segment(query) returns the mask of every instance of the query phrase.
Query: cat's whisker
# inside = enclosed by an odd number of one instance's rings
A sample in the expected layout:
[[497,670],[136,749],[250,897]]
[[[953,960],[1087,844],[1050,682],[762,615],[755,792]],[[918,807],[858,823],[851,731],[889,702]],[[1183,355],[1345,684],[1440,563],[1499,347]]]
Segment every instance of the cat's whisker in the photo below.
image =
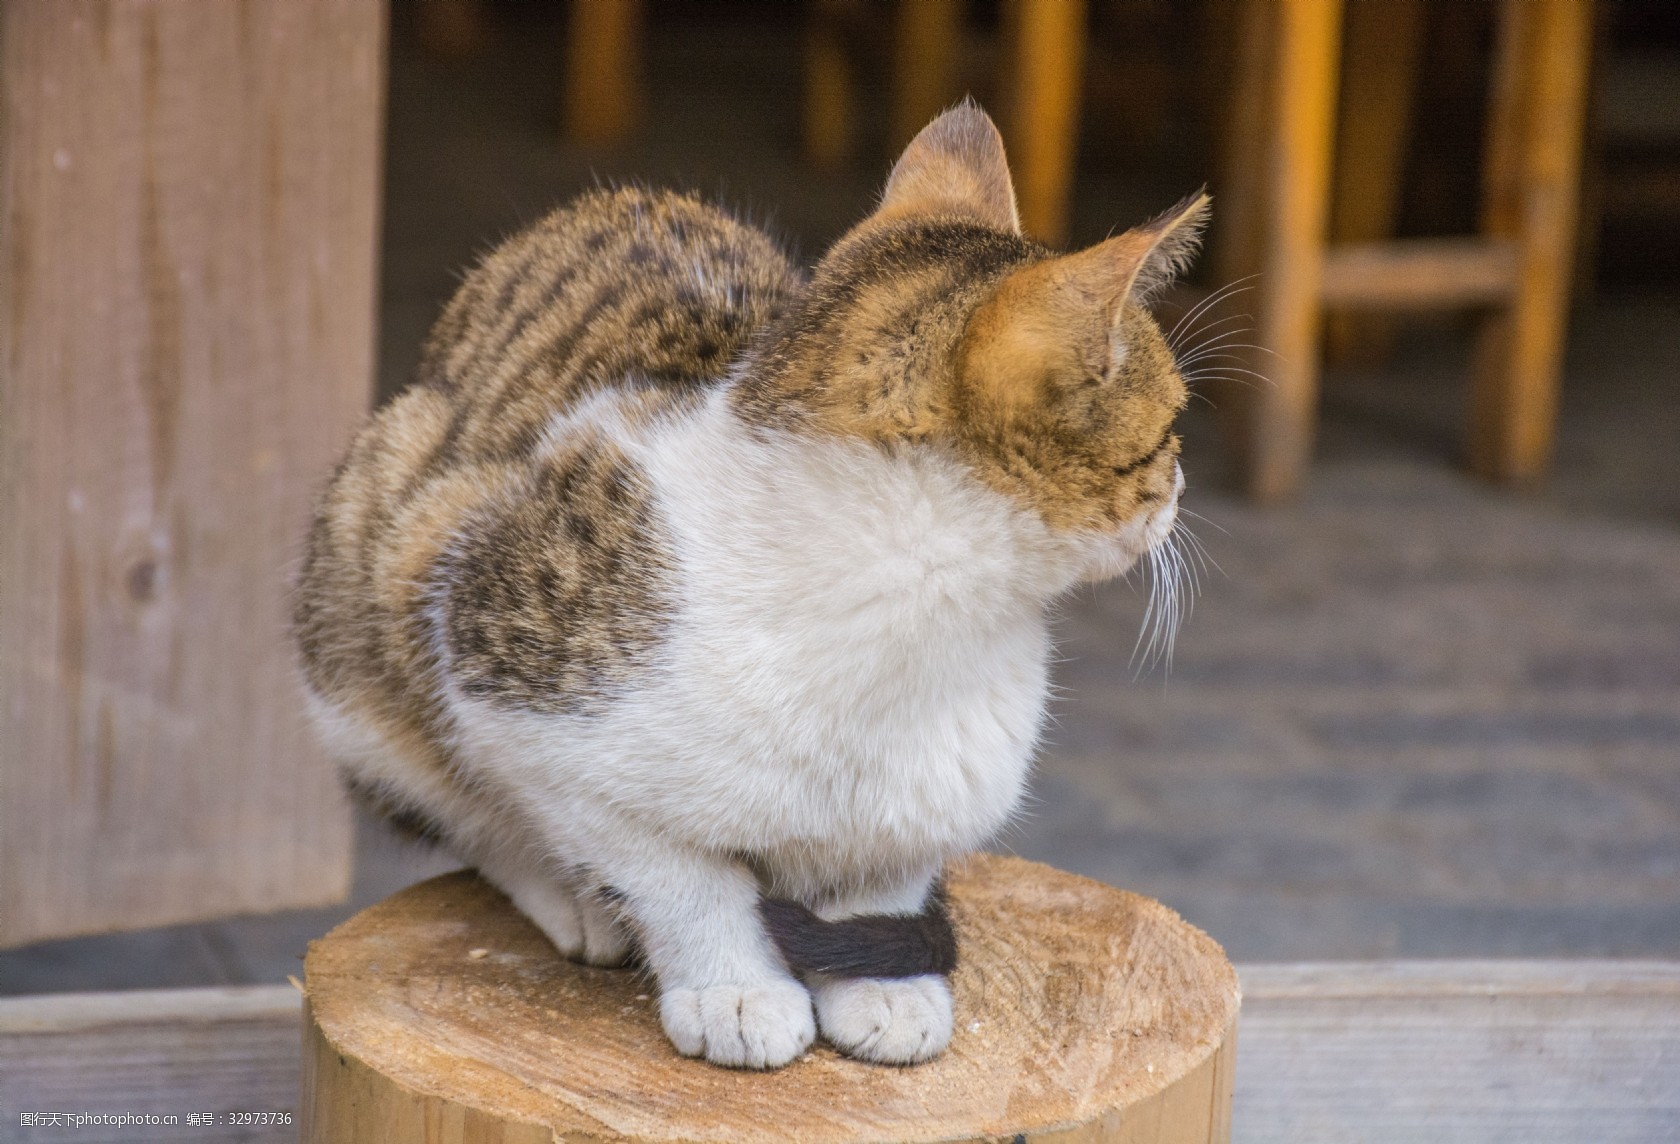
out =
[[[1140,622],[1138,635],[1127,666],[1134,668],[1134,680],[1142,674],[1139,664],[1140,654],[1147,656],[1145,648],[1145,637],[1151,632],[1151,621],[1155,616],[1159,607],[1158,576],[1154,574],[1156,555],[1154,548],[1147,552],[1150,590],[1144,614]],[[1138,567],[1145,567],[1144,562],[1140,561]]]
[[[1257,388],[1256,382],[1269,386],[1275,384],[1271,378],[1265,374],[1243,367],[1225,366],[1211,366],[1193,373],[1185,377],[1186,384],[1211,379],[1218,379]],[[1234,375],[1246,375],[1241,377]]]
[[1245,348],[1240,344],[1233,344],[1229,339],[1243,337],[1248,333],[1248,330],[1230,331],[1226,337],[1215,339],[1181,355],[1176,361],[1181,369],[1190,364],[1216,353],[1234,353]]
[[1180,330],[1189,327],[1196,316],[1208,310],[1222,300],[1253,289],[1252,286],[1244,285],[1261,276],[1256,273],[1235,280],[1219,288],[1198,303],[1179,319],[1165,339],[1171,347]]
[[1181,506],[1177,510],[1178,515],[1189,517],[1207,524],[1224,534],[1229,535],[1229,531],[1221,525],[1204,515]]
[[1198,353],[1192,357],[1184,359],[1178,362],[1178,366],[1181,372],[1199,362],[1206,361],[1224,361],[1241,363],[1249,360],[1246,355],[1236,352],[1235,348],[1221,347],[1215,347]]
[[1251,315],[1243,313],[1231,315],[1196,330],[1203,336],[1197,342],[1180,348],[1174,347],[1175,354],[1182,356],[1203,348],[1216,340],[1251,332],[1255,327],[1251,325],[1221,331],[1220,328],[1234,322],[1251,322]]
[[1210,568],[1224,576],[1228,575],[1213,557],[1204,544],[1182,520],[1175,523],[1175,527],[1181,530],[1195,558],[1201,565],[1204,571]]

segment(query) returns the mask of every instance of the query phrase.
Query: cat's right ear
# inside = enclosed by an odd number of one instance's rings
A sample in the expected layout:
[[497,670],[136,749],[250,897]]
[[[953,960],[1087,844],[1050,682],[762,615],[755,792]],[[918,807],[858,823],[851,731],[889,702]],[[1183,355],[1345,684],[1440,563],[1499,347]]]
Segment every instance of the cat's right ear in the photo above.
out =
[[1015,195],[1000,133],[989,116],[973,101],[967,100],[936,118],[913,139],[892,169],[880,207],[872,219],[886,221],[938,214],[953,214],[970,217],[986,225],[1013,234],[1021,233]]

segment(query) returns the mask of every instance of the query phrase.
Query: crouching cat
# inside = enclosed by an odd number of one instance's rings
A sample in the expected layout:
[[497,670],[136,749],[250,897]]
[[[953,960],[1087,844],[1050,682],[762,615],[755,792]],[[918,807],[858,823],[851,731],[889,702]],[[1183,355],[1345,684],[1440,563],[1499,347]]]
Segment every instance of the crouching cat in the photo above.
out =
[[1088,250],[1060,256],[1021,236],[1003,144],[987,115],[968,103],[934,120],[895,164],[878,209],[841,238],[805,278],[763,233],[689,196],[635,189],[592,192],[502,244],[468,275],[428,339],[417,382],[371,418],[335,474],[316,514],[296,598],[295,625],[313,715],[352,792],[472,863],[569,957],[608,966],[635,954],[658,979],[660,1020],[677,1051],[725,1065],[770,1069],[794,1059],[820,1034],[845,1054],[900,1064],[935,1056],[951,1037],[954,948],[937,883],[944,862],[985,844],[1015,811],[1047,706],[1048,610],[1073,584],[1120,574],[1168,536],[1182,483],[1173,423],[1187,392],[1161,332],[1140,303],[1191,255],[1207,209],[1205,195]]

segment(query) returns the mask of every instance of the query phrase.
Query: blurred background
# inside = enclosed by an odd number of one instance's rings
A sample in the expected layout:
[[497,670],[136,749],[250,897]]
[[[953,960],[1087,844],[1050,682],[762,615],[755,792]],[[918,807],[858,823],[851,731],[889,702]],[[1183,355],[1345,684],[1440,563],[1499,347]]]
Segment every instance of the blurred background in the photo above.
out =
[[[1170,660],[1135,656],[1149,587],[1125,581],[1080,592],[1062,617],[1059,697],[1026,814],[1000,847],[1165,900],[1244,961],[1425,956],[1680,956],[1680,7],[1655,1],[1573,5],[1582,36],[1550,43],[1560,85],[1580,70],[1580,124],[1533,122],[1506,135],[1551,157],[1538,239],[1500,218],[1489,125],[1511,121],[1500,5],[1360,0],[1328,40],[1225,4],[1090,0],[1037,27],[1023,4],[835,3],[580,0],[593,16],[534,0],[426,0],[391,8],[386,63],[365,120],[381,128],[373,372],[381,399],[408,382],[427,326],[475,256],[587,186],[623,180],[691,187],[766,225],[807,263],[869,209],[896,152],[931,108],[970,91],[1004,120],[1030,225],[1048,241],[1082,246],[1147,218],[1205,183],[1216,201],[1209,254],[1159,311],[1187,345],[1231,352],[1187,417],[1184,505],[1210,559]],[[453,864],[357,821],[350,900],[301,910],[268,907],[329,900],[343,885],[328,873],[297,893],[177,904],[178,925],[137,924],[112,906],[96,922],[43,923],[0,959],[0,993],[283,981],[311,939],[369,901]],[[1488,357],[1506,292],[1551,274],[1558,368],[1539,365],[1539,437],[1501,454]],[[7,879],[32,880],[63,857],[19,823],[52,817],[22,776],[52,763],[12,753]],[[1377,286],[1358,286],[1360,263],[1321,261],[1324,235],[1350,244],[1413,240]],[[1285,89],[1316,45],[1339,115]],[[215,866],[181,849],[165,864],[118,840],[107,857],[139,874]],[[1290,334],[1298,271],[1345,291]],[[1279,422],[1277,392],[1308,394],[1317,425]],[[310,457],[336,454],[354,419],[321,420]],[[326,469],[281,456],[301,507]],[[1275,330],[1304,343],[1281,364],[1249,347]],[[12,743],[42,709],[11,700]],[[1481,232],[1503,244],[1485,249],[1425,242]],[[1314,124],[1333,124],[1334,147],[1300,143]],[[265,819],[262,805],[241,810],[245,838]],[[1299,455],[1267,454],[1296,433]]]

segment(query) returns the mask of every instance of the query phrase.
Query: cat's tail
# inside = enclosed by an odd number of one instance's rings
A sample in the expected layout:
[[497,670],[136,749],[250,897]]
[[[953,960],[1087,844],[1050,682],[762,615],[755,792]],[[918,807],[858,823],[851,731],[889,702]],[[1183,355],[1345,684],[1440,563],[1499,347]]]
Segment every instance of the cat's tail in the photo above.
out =
[[798,973],[819,973],[842,977],[910,977],[930,974],[949,975],[956,967],[958,944],[950,921],[944,886],[937,886],[922,912],[912,915],[862,915],[826,922],[802,904],[784,899],[760,898],[759,911],[768,932],[790,969]]

